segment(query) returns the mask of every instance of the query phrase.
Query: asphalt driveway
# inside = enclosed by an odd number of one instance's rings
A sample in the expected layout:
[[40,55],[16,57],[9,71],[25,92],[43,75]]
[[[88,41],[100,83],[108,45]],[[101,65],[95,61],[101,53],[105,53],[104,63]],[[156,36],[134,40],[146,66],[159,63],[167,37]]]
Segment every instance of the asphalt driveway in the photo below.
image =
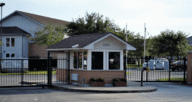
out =
[[[153,92],[141,93],[108,93],[102,94],[104,93],[98,93],[74,92],[62,90],[49,89],[45,88],[46,89],[38,88],[26,88],[28,87],[20,88],[0,88],[0,102],[78,102],[106,102],[140,102],[138,101],[147,102],[163,102],[161,101],[168,102],[191,102],[192,98],[192,86],[179,84],[175,83],[166,82],[160,83],[162,82],[145,82],[144,85],[149,85],[157,87],[157,91]],[[139,83],[135,84],[139,86]]]

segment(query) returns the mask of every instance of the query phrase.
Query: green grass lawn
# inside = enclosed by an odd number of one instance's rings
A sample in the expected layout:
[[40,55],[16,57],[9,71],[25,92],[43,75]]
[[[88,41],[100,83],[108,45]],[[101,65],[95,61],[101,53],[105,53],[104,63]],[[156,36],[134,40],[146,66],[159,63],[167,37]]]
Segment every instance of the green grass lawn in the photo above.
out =
[[126,74],[130,74],[132,73],[126,72]]
[[[184,78],[170,78],[170,81],[183,81],[184,79]],[[159,79],[156,81],[169,81],[169,78],[164,78],[163,79]],[[187,80],[187,78],[185,78],[185,80]]]
[[143,68],[143,66],[141,65],[131,64],[127,64],[127,68]]
[[[22,74],[26,75],[38,75],[47,74],[48,71],[26,71],[26,72]],[[21,73],[0,73],[0,75],[21,75]],[[52,71],[52,74],[56,74],[56,71]]]

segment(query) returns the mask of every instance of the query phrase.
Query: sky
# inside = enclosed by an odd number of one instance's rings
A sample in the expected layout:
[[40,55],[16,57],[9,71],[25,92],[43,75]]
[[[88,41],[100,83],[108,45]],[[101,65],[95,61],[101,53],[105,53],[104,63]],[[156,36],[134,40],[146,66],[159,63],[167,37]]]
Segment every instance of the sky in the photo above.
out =
[[1,0],[0,2],[6,4],[3,7],[3,18],[16,10],[22,11],[35,14],[53,18],[68,21],[72,21],[72,19],[76,19],[80,17],[84,17],[87,11],[89,13],[95,12],[101,14],[105,17],[107,17],[120,27],[122,29],[126,28],[127,23],[127,29],[133,32],[138,33],[142,36],[144,36],[144,23],[146,23],[146,30],[147,28],[146,38],[159,35],[161,31],[164,31],[168,29],[176,32],[178,31],[182,31],[192,37],[192,0]]

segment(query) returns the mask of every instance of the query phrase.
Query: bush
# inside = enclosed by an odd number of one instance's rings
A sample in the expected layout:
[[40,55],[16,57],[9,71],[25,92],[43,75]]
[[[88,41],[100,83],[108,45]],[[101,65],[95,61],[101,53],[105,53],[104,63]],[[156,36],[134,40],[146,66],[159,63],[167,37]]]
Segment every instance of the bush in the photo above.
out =
[[1,70],[1,73],[8,73],[8,70]]
[[105,82],[105,80],[104,79],[100,77],[100,78],[97,79],[98,82]]
[[105,80],[104,79],[100,77],[101,78],[96,79],[98,78],[90,78],[90,83],[91,81],[96,82],[105,82]]
[[90,78],[90,81],[97,82],[97,79],[95,78]]
[[32,59],[40,59],[40,56],[36,55],[37,56],[30,56],[27,58]]
[[121,82],[119,81],[126,82],[127,82],[127,79],[125,78],[117,78],[113,79],[113,85],[117,84],[115,83],[117,82]]
[[125,78],[121,78],[120,81],[125,82],[127,82],[127,79]]

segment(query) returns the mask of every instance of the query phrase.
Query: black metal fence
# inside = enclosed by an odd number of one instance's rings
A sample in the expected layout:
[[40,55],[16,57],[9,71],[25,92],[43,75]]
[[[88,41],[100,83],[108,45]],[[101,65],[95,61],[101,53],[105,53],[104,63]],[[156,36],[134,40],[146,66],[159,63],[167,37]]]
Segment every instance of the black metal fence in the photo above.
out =
[[[61,64],[65,64],[61,62],[65,62],[64,61],[68,62],[68,60],[63,58],[57,59],[52,59],[51,57],[48,59],[0,59],[1,64],[0,67],[0,87],[34,87],[39,86],[43,87],[51,85],[53,83],[57,83],[56,74],[56,68],[60,68],[57,65],[57,64],[59,60]],[[63,68],[61,65],[60,67]],[[68,66],[65,67],[68,68]]]
[[143,69],[144,68],[149,67],[150,71],[149,72],[145,71],[143,73],[143,81],[146,82],[160,82],[158,81],[165,82],[179,82],[186,83],[187,79],[187,59],[184,57],[177,57],[172,58],[168,57],[163,57],[159,58],[149,57],[144,58],[142,57],[128,57],[127,60],[127,71],[126,69],[128,81],[141,81],[141,72]]

